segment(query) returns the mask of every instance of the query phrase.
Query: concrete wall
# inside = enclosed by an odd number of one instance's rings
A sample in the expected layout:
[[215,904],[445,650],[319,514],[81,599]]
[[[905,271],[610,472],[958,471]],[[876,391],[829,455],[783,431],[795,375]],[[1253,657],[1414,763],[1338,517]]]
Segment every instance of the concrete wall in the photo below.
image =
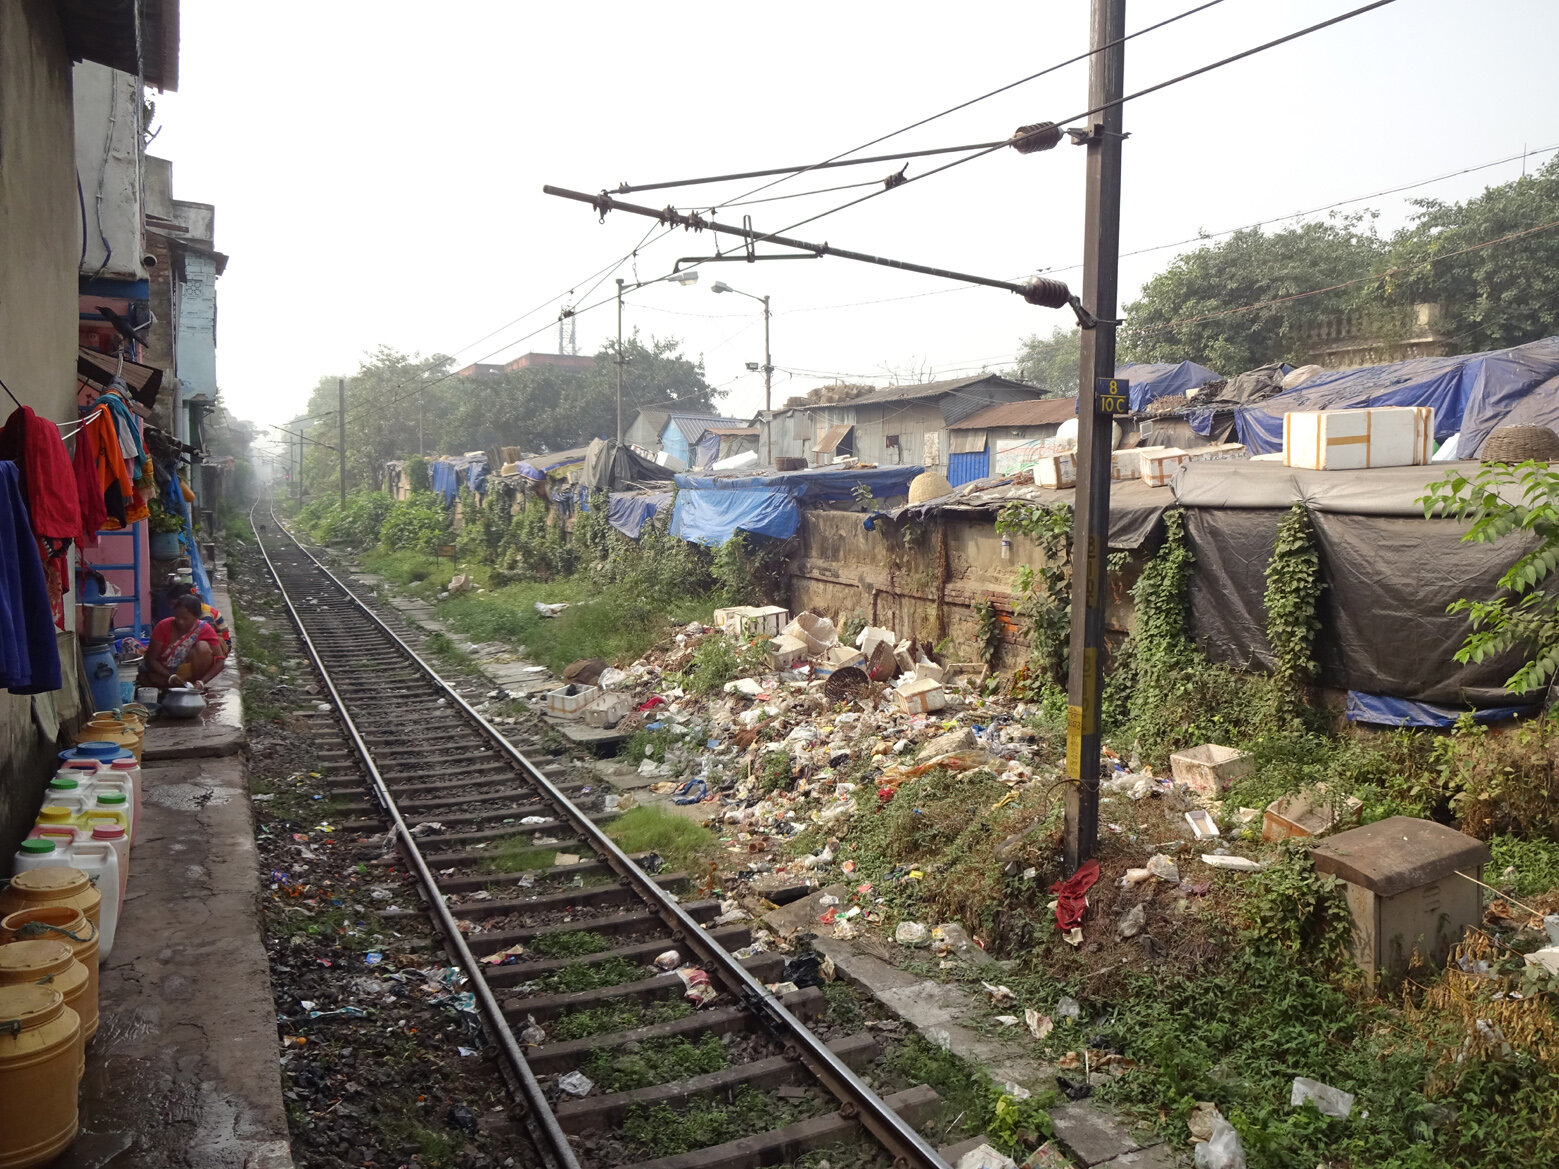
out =
[[70,64],[53,4],[45,0],[8,0],[0,5],[0,377],[23,402],[55,422],[75,417],[75,357],[77,342],[77,266],[81,239],[75,182]]
[[[809,610],[838,621],[852,613],[922,642],[927,649],[949,638],[948,661],[979,661],[975,603],[988,599],[1004,620],[1004,649],[999,668],[1010,671],[1028,658],[1028,642],[1013,618],[1015,580],[1020,566],[1043,567],[1044,556],[1029,538],[1014,535],[1008,559],[1002,559],[1001,538],[995,531],[994,517],[947,516],[912,526],[907,540],[904,526],[883,522],[872,533],[864,530],[860,512],[804,510],[800,532],[801,548],[785,575],[791,611]],[[1130,631],[1133,616],[1129,590],[1137,569],[1111,576],[1106,625],[1120,634]]]
[[136,77],[88,61],[74,67],[75,163],[85,204],[86,250],[80,266],[83,275],[132,280],[145,279],[141,156],[142,150],[142,88]]

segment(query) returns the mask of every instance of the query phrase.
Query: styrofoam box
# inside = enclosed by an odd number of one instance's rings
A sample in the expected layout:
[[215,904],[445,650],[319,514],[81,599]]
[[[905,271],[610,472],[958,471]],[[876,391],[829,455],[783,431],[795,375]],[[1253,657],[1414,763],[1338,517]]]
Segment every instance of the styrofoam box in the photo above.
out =
[[1033,470],[1035,481],[1040,486],[1059,489],[1076,486],[1076,459],[1074,454],[1059,454],[1040,458],[1034,465]]
[[1141,474],[1141,460],[1144,455],[1159,452],[1166,449],[1162,446],[1144,446],[1125,450],[1115,451],[1112,456],[1111,467],[1111,476],[1113,481],[1119,481],[1139,478]]
[[592,701],[603,692],[599,686],[584,687],[575,685],[573,694],[566,693],[570,687],[565,687],[547,693],[548,715],[563,718],[575,718]]
[[766,657],[770,666],[776,669],[785,669],[808,655],[808,645],[798,638],[782,634],[770,639]]
[[1179,466],[1191,461],[1191,455],[1183,449],[1174,447],[1165,447],[1160,450],[1141,454],[1141,477],[1148,486],[1155,487],[1167,486]]
[[732,623],[726,628],[741,639],[746,640],[761,637],[777,637],[789,620],[789,610],[776,606],[759,607],[748,607],[736,614]]
[[896,703],[901,711],[908,714],[925,714],[944,709],[947,703],[946,695],[941,683],[930,679],[920,679],[905,684],[893,691]]
[[1433,448],[1434,416],[1432,407],[1378,407],[1373,408],[1287,413],[1284,417],[1284,452],[1287,466],[1314,470],[1343,470],[1429,464]]
[[1281,452],[1274,452],[1272,453],[1260,454],[1251,456],[1250,461],[1286,463],[1286,456]]

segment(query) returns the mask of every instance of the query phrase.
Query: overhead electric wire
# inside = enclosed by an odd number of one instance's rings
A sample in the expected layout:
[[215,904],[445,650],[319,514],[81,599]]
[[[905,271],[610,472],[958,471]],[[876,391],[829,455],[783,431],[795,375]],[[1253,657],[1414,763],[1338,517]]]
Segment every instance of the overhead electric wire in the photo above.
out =
[[[982,146],[1001,146],[1010,144],[1011,138],[999,142],[937,148],[842,161],[850,155],[1051,73],[1132,39],[1214,6],[1224,0],[1207,0],[1198,6],[1097,47],[1088,50],[1003,86],[917,121],[817,163],[752,171],[678,181],[633,185],[620,182],[615,193],[621,194],[775,175],[783,176],[736,197],[743,201],[753,194],[805,173],[834,167],[893,161],[978,148]],[[715,208],[740,205],[734,201],[716,203]]]
[[[1175,76],[1099,106],[1055,121],[1058,126],[1097,114],[1115,106],[1151,94],[1278,46],[1396,2],[1396,0],[1372,0],[1368,4]],[[782,234],[906,186],[994,152],[1010,144],[1008,140],[984,148],[918,175],[910,176],[891,187],[885,187],[787,226],[754,242]]]

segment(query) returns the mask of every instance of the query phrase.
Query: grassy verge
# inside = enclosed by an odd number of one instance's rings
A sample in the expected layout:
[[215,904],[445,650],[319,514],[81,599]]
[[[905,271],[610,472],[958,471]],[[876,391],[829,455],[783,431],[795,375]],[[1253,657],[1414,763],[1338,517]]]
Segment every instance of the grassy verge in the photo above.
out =
[[698,876],[711,862],[717,862],[723,855],[716,839],[710,832],[695,821],[658,807],[644,806],[630,809],[606,825],[605,831],[623,850],[631,854],[654,852],[660,855],[668,871],[678,871]]

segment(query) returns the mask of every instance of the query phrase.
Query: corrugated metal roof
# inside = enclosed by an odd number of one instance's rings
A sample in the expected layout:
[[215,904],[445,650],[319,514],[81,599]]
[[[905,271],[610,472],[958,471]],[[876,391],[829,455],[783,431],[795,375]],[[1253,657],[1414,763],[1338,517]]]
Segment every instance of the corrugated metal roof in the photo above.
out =
[[798,410],[810,410],[823,408],[846,409],[859,406],[898,402],[946,395],[976,385],[988,384],[1034,394],[1034,388],[993,374],[982,374],[976,376],[912,385],[887,387],[859,397],[836,403],[812,403],[791,408]]
[[948,429],[980,429],[1006,427],[1016,427],[1058,424],[1076,416],[1077,401],[1075,397],[1034,399],[995,404],[950,425]]
[[699,415],[674,412],[669,412],[669,422],[675,425],[689,444],[695,444],[704,431],[722,426],[740,427],[746,425],[744,420],[715,415]]
[[814,448],[817,453],[834,453],[845,440],[854,427],[849,424],[840,424],[829,429]]

